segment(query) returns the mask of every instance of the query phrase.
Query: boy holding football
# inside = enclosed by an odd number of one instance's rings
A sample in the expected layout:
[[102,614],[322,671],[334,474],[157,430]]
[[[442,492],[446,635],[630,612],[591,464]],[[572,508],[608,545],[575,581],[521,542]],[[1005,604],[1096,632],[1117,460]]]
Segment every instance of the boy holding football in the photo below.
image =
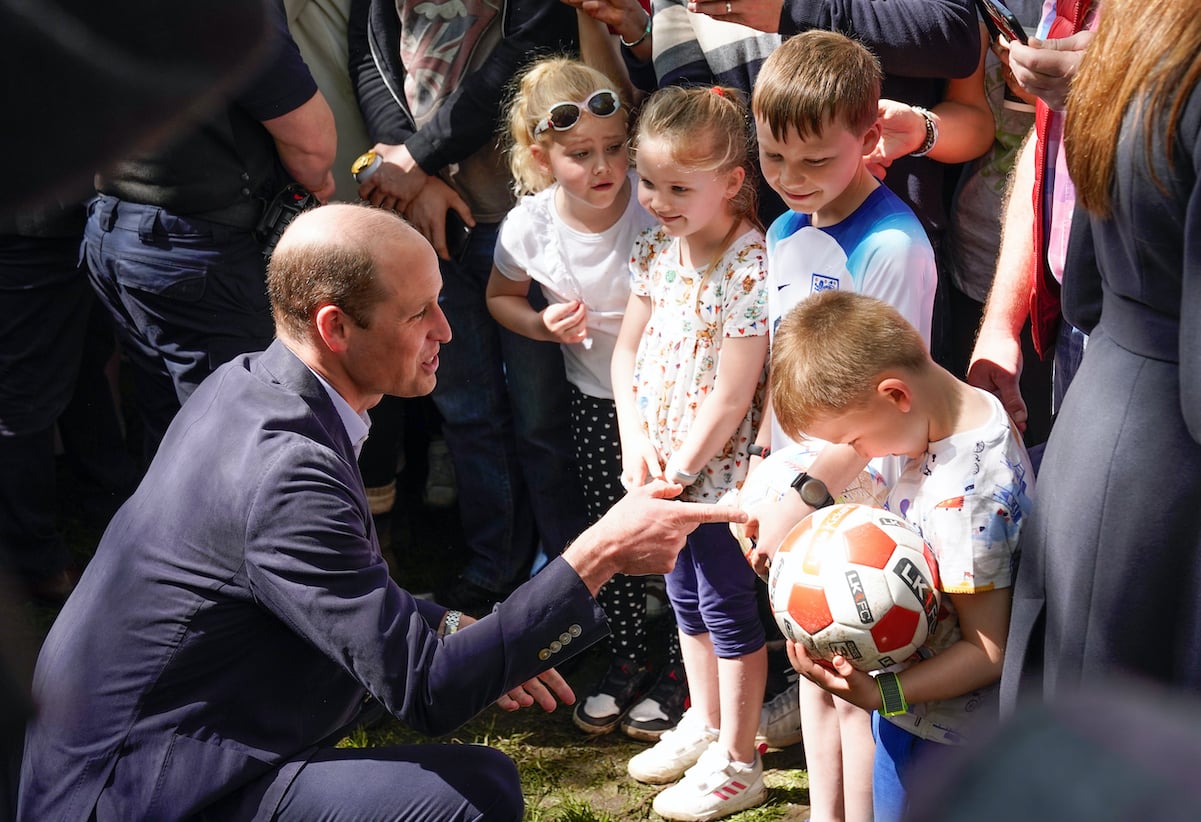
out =
[[827,664],[810,658],[802,648],[789,643],[789,657],[803,678],[870,712],[877,745],[873,770],[873,802],[876,822],[901,819],[913,761],[931,746],[964,743],[971,721],[996,716],[996,685],[999,680],[1010,611],[1010,594],[1019,532],[1030,511],[1034,476],[1019,434],[996,397],[960,381],[932,361],[919,333],[888,304],[864,295],[833,291],[806,298],[783,319],[773,341],[770,388],[778,423],[789,437],[811,436],[848,445],[865,458],[893,455],[905,458],[902,473],[890,491],[886,507],[918,529],[937,557],[943,595],[938,627],[915,657],[874,676],[857,670],[839,655]]

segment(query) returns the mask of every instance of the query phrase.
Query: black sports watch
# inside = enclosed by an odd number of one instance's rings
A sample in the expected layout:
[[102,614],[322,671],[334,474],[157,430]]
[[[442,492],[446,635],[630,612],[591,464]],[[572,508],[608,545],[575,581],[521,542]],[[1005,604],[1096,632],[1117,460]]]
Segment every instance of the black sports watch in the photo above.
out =
[[816,509],[827,507],[835,504],[835,500],[829,492],[827,486],[819,479],[811,476],[806,472],[801,472],[791,484],[806,504]]

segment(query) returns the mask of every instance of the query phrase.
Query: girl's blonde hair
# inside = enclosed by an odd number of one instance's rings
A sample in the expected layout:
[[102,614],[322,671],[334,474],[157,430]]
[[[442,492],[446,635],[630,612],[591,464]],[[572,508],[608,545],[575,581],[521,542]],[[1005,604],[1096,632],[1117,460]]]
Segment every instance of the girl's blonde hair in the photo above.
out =
[[[547,146],[552,139],[553,131],[547,131],[535,138],[534,128],[548,116],[550,108],[557,103],[565,101],[580,102],[597,90],[609,89],[621,96],[620,90],[602,73],[570,57],[559,56],[542,59],[530,66],[519,78],[508,108],[505,146],[517,196],[536,193],[549,187],[554,181],[553,176],[536,161],[530,149],[536,144]],[[621,99],[622,109],[617,115],[626,124],[629,101]]]
[[734,215],[762,229],[757,213],[757,175],[752,159],[755,155],[754,131],[751,127],[745,98],[740,91],[727,87],[668,87],[655,92],[644,104],[640,112],[633,144],[635,153],[640,142],[654,139],[664,144],[681,169],[691,172],[700,171],[727,172],[741,166],[746,174],[741,190],[729,201]]

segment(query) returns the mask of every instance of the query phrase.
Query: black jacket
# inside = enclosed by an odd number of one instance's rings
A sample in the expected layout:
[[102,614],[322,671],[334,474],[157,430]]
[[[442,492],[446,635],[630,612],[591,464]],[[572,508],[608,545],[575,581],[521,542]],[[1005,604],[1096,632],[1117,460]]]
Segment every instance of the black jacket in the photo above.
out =
[[508,0],[501,5],[502,38],[497,46],[443,103],[436,115],[418,131],[406,104],[403,86],[406,71],[399,57],[400,25],[394,0],[353,0],[349,20],[349,54],[351,78],[370,137],[375,141],[395,145],[404,144],[420,167],[430,175],[462,160],[496,138],[503,104],[511,81],[530,62],[553,53],[578,52],[578,34],[575,10],[555,0]]

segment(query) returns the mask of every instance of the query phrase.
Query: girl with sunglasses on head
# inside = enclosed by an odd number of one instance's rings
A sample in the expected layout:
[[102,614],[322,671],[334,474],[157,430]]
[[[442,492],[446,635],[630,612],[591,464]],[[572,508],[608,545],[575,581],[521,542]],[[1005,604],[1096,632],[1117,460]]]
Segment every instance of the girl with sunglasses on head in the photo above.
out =
[[[750,130],[746,106],[735,89],[670,87],[652,95],[641,111],[635,142],[639,200],[661,223],[638,238],[631,257],[632,289],[614,356],[612,372],[620,426],[624,483],[631,487],[658,479],[681,486],[681,499],[710,504],[743,482],[765,389],[767,342],[766,247],[756,216]],[[692,704],[677,727],[628,763],[629,774],[640,781],[659,784],[683,780],[656,796],[653,810],[668,819],[711,820],[763,803],[767,796],[755,742],[767,673],[765,637],[756,602],[756,579],[727,526],[700,527],[690,535],[666,584],[675,613]]]
[[[629,295],[628,254],[637,235],[654,222],[634,196],[635,181],[629,171],[627,106],[603,74],[571,58],[550,58],[536,63],[522,76],[508,110],[508,156],[519,200],[501,227],[487,292],[488,309],[504,327],[533,339],[561,343],[571,396],[571,422],[590,521],[596,521],[622,496],[620,455],[609,363]],[[599,592],[611,628],[609,670],[589,695],[577,703],[573,720],[585,733],[600,734],[611,732],[649,691],[653,680],[646,637],[646,578],[618,575]],[[549,305],[537,311],[527,298],[532,280],[539,283]],[[668,654],[682,680],[678,647]]]

